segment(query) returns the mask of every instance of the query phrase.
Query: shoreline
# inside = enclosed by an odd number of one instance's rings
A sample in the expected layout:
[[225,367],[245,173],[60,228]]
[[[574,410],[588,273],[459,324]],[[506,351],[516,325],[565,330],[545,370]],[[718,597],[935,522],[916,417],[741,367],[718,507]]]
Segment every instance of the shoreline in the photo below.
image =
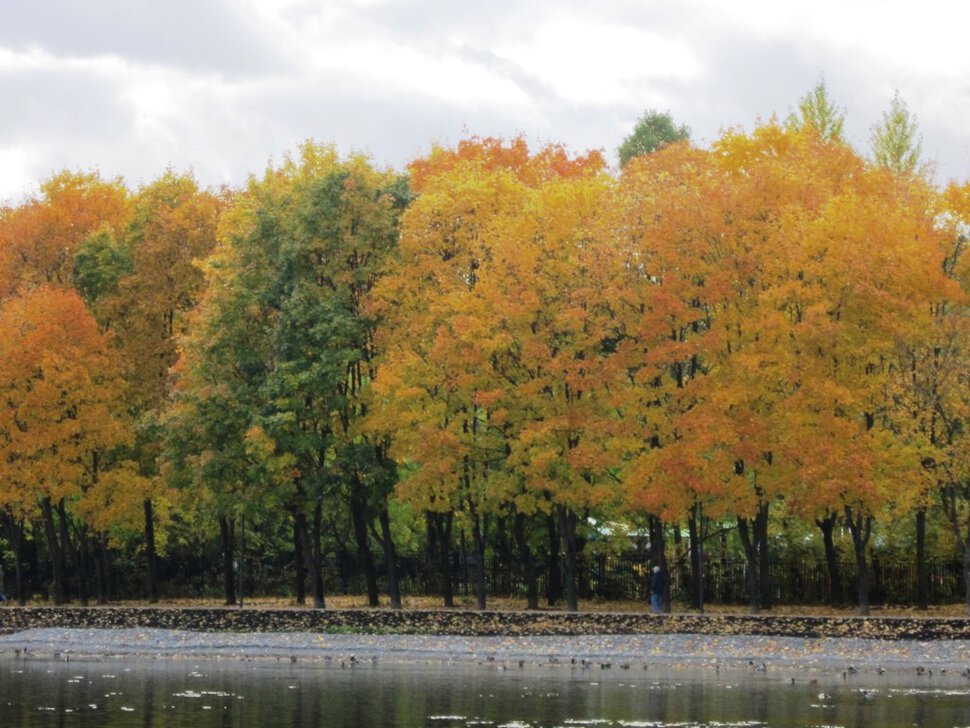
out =
[[657,615],[640,612],[588,612],[496,611],[362,608],[338,609],[200,607],[48,606],[42,607],[0,607],[0,634],[42,628],[115,629],[167,629],[210,633],[271,633],[436,635],[494,637],[656,635],[762,636],[780,638],[842,638],[897,641],[901,640],[936,641],[970,640],[970,618],[965,617],[761,615],[680,613]]
[[807,672],[842,679],[887,675],[970,685],[970,640],[877,640],[857,638],[812,638],[730,635],[667,634],[661,635],[487,636],[311,633],[307,632],[212,632],[151,628],[94,629],[85,628],[33,628],[0,636],[0,658],[6,661],[139,659],[186,660],[216,660],[226,662],[275,662],[284,664],[359,668],[380,665],[481,665],[495,669],[562,668],[593,671],[605,675],[606,671],[676,669],[748,671],[783,677]]

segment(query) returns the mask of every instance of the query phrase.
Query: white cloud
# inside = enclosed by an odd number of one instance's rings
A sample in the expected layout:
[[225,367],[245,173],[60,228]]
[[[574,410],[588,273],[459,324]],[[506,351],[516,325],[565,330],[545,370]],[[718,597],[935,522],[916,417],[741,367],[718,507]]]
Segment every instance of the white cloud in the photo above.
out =
[[577,0],[493,0],[487,4],[440,0],[218,0],[211,1],[37,0],[0,10],[0,180],[0,200],[22,195],[25,183],[64,167],[99,168],[105,176],[123,175],[132,185],[155,178],[168,165],[193,170],[204,184],[238,183],[308,137],[363,151],[399,168],[435,141],[451,144],[465,134],[524,134],[544,142],[562,142],[577,152],[594,147],[613,151],[645,108],[667,110],[692,128],[697,142],[711,142],[721,128],[785,113],[823,74],[835,101],[848,109],[847,132],[864,152],[869,130],[898,88],[921,123],[926,157],[938,159],[941,178],[968,177],[970,62],[961,38],[970,9],[944,0],[928,0],[918,7],[898,0],[800,3],[704,0],[581,3]]
[[703,70],[702,64],[695,54],[681,43],[646,30],[593,22],[583,17],[558,17],[539,26],[532,38],[509,45],[498,44],[494,53],[514,61],[547,85],[562,98],[571,102],[604,105],[627,102],[629,98],[629,84],[643,78],[670,79],[688,81],[699,76]]

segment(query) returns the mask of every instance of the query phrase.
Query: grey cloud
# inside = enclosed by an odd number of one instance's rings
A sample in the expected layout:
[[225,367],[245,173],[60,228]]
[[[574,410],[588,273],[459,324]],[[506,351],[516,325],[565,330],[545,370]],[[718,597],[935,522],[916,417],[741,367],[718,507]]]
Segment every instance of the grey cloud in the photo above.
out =
[[32,0],[28,2],[5,3],[0,13],[0,45],[16,49],[39,47],[56,56],[81,56],[117,55],[131,60],[175,66],[180,68],[234,75],[284,67],[282,58],[260,34],[258,30],[247,23],[230,0],[165,0],[105,0],[81,3],[74,0]]
[[5,101],[0,107],[0,139],[4,144],[46,136],[56,137],[66,145],[72,145],[81,138],[117,138],[126,132],[130,122],[130,114],[118,98],[114,86],[106,80],[73,71],[30,71],[17,74],[0,73],[0,97]]

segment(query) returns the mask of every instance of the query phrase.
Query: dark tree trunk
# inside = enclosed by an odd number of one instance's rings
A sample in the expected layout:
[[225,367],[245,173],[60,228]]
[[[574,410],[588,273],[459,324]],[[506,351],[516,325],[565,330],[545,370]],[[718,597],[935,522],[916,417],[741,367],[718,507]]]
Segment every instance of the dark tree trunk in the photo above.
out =
[[970,549],[964,547],[962,561],[964,582],[965,586],[965,604],[967,613],[970,613]]
[[869,614],[870,606],[870,585],[869,572],[866,554],[866,550],[871,534],[873,522],[873,516],[864,514],[853,515],[852,509],[846,506],[846,516],[853,542],[857,571],[858,586],[857,590],[858,596],[858,609],[860,615],[865,616]]
[[547,577],[547,602],[549,606],[554,606],[563,598],[563,581],[560,539],[555,517],[551,512],[547,517],[548,543],[549,555]]
[[295,590],[296,604],[305,605],[306,601],[306,567],[304,537],[306,532],[305,523],[305,517],[300,511],[293,514],[293,529],[295,581]]
[[493,556],[489,564],[490,568],[492,589],[494,594],[511,595],[513,591],[512,582],[512,567],[515,562],[512,541],[509,536],[509,520],[505,515],[496,517],[492,542]]
[[67,575],[67,568],[62,546],[58,538],[57,528],[54,522],[53,507],[49,498],[44,498],[41,502],[41,515],[50,556],[52,572],[53,600],[56,605],[65,604],[68,600]]
[[88,585],[89,579],[88,573],[89,555],[89,537],[86,532],[87,528],[79,528],[77,538],[77,564],[78,596],[80,606],[85,607],[89,605]]
[[926,559],[926,507],[920,507],[916,513],[916,600],[918,608],[924,610],[928,609],[929,576]]
[[312,577],[314,608],[319,609],[325,608],[325,602],[323,568],[322,541],[323,522],[322,505],[319,501],[314,506],[313,529],[309,552],[312,571]]
[[155,536],[153,500],[149,499],[144,499],[143,504],[145,523],[145,549],[148,583],[148,597],[149,603],[157,603],[159,599],[159,593],[156,544]]
[[449,511],[445,513],[435,512],[428,512],[428,523],[431,530],[434,534],[434,541],[438,565],[442,582],[441,589],[444,606],[449,608],[454,607],[454,599],[451,549],[453,518],[453,513]]
[[75,549],[70,534],[70,522],[67,515],[64,499],[63,498],[57,502],[58,524],[58,529],[60,533],[61,552],[64,569],[64,592],[67,599],[69,599],[70,591],[69,583],[70,559],[73,555],[77,559],[76,570],[78,577],[78,592],[82,606],[87,606],[86,581],[86,564],[81,563],[80,552],[80,543],[83,539],[79,537],[78,549]]
[[838,520],[837,514],[833,512],[820,519],[816,519],[816,524],[822,532],[825,556],[829,585],[829,602],[832,607],[841,607],[844,599],[842,588],[842,580],[839,565],[839,555],[834,542],[834,530]]
[[527,596],[527,609],[536,611],[539,607],[538,600],[538,583],[536,561],[535,557],[528,543],[525,530],[525,515],[516,512],[513,525],[514,536],[523,565]]
[[23,522],[7,512],[1,514],[9,544],[13,553],[15,579],[16,601],[19,606],[25,606],[26,602],[23,580],[22,549],[24,532]]
[[653,566],[659,566],[662,572],[666,576],[664,590],[662,598],[662,609],[665,613],[670,611],[670,602],[671,580],[666,555],[664,531],[664,523],[660,518],[650,515],[648,519],[648,528],[650,541],[651,561]]
[[691,608],[703,611],[703,578],[701,558],[700,529],[700,521],[701,517],[699,505],[695,505],[690,512],[688,522],[691,575],[691,587],[689,591]]
[[769,503],[760,503],[754,525],[759,565],[759,592],[761,609],[770,609],[772,605],[772,589],[770,569],[770,561],[768,531]]
[[396,548],[394,543],[390,526],[390,519],[386,497],[382,504],[379,518],[381,527],[382,542],[384,553],[386,573],[388,582],[388,592],[391,609],[402,609],[402,603],[398,570]]
[[564,555],[565,574],[564,576],[567,607],[567,612],[578,612],[577,576],[577,542],[576,535],[577,517],[574,511],[558,504],[555,508]]
[[489,525],[488,517],[477,514],[472,507],[471,512],[473,542],[476,556],[476,607],[480,610],[486,610],[486,568],[485,559],[486,541]]
[[757,564],[756,544],[752,538],[751,529],[747,519],[737,516],[737,522],[739,535],[745,555],[746,563],[746,586],[748,594],[748,606],[750,614],[758,614],[760,602],[758,593]]
[[95,552],[94,556],[95,572],[95,577],[97,589],[97,601],[99,605],[105,605],[110,601],[111,595],[111,584],[110,555],[107,536],[103,534],[99,534],[94,541]]
[[363,571],[365,578],[369,606],[374,607],[379,606],[379,595],[376,569],[369,541],[367,503],[363,485],[355,474],[351,487],[352,491],[350,496],[351,512],[351,518],[356,547],[359,566]]
[[224,515],[218,517],[223,560],[223,572],[225,604],[233,606],[236,602],[236,596],[234,558],[235,542],[235,522]]

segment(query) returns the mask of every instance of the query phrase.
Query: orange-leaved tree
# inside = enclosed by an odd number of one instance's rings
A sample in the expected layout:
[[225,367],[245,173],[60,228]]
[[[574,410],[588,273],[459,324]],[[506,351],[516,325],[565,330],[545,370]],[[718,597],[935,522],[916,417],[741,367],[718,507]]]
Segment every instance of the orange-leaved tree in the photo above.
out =
[[[85,555],[94,531],[97,548],[106,549],[106,535],[112,524],[102,519],[92,502],[124,498],[124,491],[131,486],[131,469],[116,452],[130,442],[131,432],[122,397],[123,380],[113,351],[76,292],[44,286],[0,305],[0,377],[4,404],[0,411],[0,475],[2,507],[9,524],[39,512],[44,527],[54,576],[54,600],[59,603],[68,599],[68,560],[72,554],[81,553],[76,563],[80,598],[86,599]],[[104,559],[98,559],[99,568],[106,566]],[[98,597],[107,596],[102,588]]]
[[120,180],[103,181],[97,173],[79,173],[63,171],[42,183],[39,197],[27,200],[18,206],[6,209],[0,216],[0,299],[10,296],[23,286],[31,287],[43,284],[67,286],[72,285],[74,254],[87,237],[100,232],[118,236],[127,222],[129,214],[128,193]]
[[[603,358],[605,285],[596,261],[603,242],[595,223],[609,185],[598,153],[574,158],[555,145],[531,154],[523,140],[471,139],[452,150],[437,149],[411,167],[417,198],[405,215],[397,265],[377,289],[378,305],[385,322],[380,331],[384,356],[375,385],[378,406],[372,423],[394,433],[393,452],[407,467],[398,495],[421,505],[445,538],[455,509],[469,520],[481,564],[489,515],[507,508],[515,517],[555,512],[568,570],[566,581],[569,609],[577,609],[576,579],[577,529],[593,507],[602,506],[607,462],[588,435],[596,425],[589,412],[594,381]],[[519,539],[525,563],[532,561],[526,543]]]

